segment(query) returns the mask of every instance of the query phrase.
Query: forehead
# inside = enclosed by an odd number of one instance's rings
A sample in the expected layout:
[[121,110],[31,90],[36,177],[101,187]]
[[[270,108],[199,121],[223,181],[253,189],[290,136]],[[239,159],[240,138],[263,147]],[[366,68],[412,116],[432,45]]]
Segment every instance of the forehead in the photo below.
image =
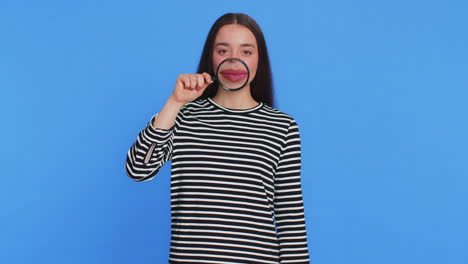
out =
[[216,36],[215,41],[215,45],[220,42],[224,42],[232,45],[249,44],[253,44],[256,48],[256,39],[252,32],[246,27],[241,25],[235,24],[228,24],[230,25],[225,25],[220,28]]

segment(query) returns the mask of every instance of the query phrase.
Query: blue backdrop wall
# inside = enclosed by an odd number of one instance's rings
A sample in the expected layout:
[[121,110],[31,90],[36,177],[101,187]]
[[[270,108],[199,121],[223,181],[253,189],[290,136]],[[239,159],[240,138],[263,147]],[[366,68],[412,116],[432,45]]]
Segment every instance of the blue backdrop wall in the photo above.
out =
[[169,164],[151,182],[137,183],[127,177],[124,170],[126,152],[151,116],[159,110],[171,92],[178,73],[194,73],[208,29],[217,17],[227,12],[245,12],[257,20],[265,33],[272,63],[278,108],[294,116],[300,125],[303,147],[303,183],[308,235],[312,263],[323,264],[449,263],[454,264],[468,263],[468,3],[461,0],[432,1],[406,0],[378,1],[227,1],[20,1],[0,1],[0,122],[1,126],[0,241],[0,263],[167,263],[170,233]]

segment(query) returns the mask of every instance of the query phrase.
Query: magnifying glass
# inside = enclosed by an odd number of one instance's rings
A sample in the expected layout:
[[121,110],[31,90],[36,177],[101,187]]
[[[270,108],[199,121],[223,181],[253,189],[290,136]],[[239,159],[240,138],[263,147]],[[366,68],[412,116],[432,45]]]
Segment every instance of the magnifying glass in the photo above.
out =
[[212,75],[212,80],[216,81],[220,86],[226,90],[231,91],[235,91],[240,89],[244,87],[248,83],[250,76],[250,72],[248,67],[246,63],[240,59],[236,58],[229,58],[224,60],[219,64],[214,77]]

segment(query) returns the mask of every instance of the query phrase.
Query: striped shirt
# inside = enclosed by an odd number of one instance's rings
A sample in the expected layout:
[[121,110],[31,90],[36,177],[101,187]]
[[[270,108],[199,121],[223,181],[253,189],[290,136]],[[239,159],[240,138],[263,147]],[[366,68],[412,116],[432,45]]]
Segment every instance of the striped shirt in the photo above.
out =
[[127,154],[126,167],[127,174],[135,181],[147,181],[153,178],[165,162],[172,159],[171,176],[171,242],[169,263],[190,263],[237,264],[310,263],[307,242],[300,174],[301,164],[301,150],[298,126],[292,117],[262,103],[253,108],[242,110],[224,108],[210,99],[203,99],[186,104],[179,112],[173,127],[169,129],[156,129],[152,126],[156,114],[141,132]]

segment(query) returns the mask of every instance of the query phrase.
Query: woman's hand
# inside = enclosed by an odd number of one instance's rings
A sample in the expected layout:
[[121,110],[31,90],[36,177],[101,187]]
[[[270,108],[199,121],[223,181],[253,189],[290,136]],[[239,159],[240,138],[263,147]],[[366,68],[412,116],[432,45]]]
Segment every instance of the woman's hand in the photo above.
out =
[[173,100],[179,103],[184,104],[191,102],[201,96],[203,92],[209,84],[213,83],[210,75],[205,72],[201,74],[182,74],[178,76],[173,92],[171,96]]

